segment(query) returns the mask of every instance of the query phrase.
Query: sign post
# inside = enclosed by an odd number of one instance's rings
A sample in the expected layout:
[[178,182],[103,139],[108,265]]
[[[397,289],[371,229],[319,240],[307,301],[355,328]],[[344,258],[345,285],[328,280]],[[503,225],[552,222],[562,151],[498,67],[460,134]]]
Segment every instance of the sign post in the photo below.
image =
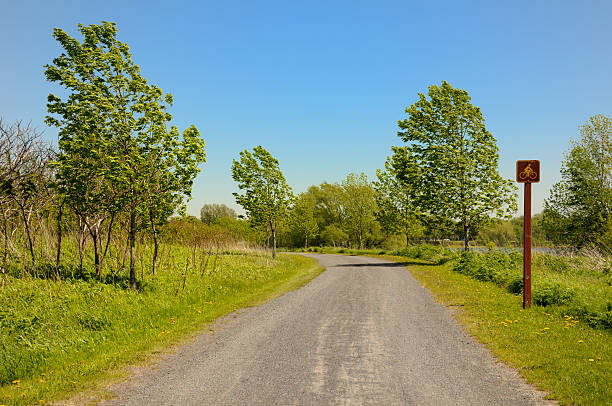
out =
[[531,307],[531,183],[540,182],[540,162],[537,160],[524,160],[522,161],[517,161],[517,182],[524,183],[524,233],[523,244],[524,248],[523,271],[523,308],[527,308]]

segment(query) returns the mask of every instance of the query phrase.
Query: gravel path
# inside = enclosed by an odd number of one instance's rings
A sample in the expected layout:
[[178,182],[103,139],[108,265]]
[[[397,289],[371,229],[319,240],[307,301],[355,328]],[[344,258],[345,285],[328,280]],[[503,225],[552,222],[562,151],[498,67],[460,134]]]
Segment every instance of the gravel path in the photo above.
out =
[[547,404],[541,393],[524,383],[513,370],[495,361],[488,351],[465,333],[446,308],[436,303],[428,292],[400,264],[364,257],[325,255],[309,255],[318,259],[327,270],[306,286],[260,306],[240,311],[218,321],[192,343],[167,356],[153,367],[138,368],[130,380],[110,389],[118,396],[103,404],[110,405],[442,405],[520,405]]

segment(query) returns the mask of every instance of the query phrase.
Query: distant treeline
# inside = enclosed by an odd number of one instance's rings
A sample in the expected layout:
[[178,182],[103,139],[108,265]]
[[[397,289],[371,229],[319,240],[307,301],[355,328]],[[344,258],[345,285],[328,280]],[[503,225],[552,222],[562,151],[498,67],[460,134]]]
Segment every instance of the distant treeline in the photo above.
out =
[[[234,161],[241,169],[250,183],[240,183],[240,176],[234,176],[246,194],[237,196],[237,201],[244,206],[253,226],[266,233],[268,240],[277,235],[280,245],[288,247],[329,246],[338,247],[394,249],[424,241],[442,244],[461,240],[467,249],[469,243],[491,246],[522,246],[523,217],[510,218],[517,208],[515,188],[511,180],[503,180],[497,173],[497,158],[495,140],[488,134],[486,149],[478,132],[487,133],[481,127],[470,142],[460,137],[448,137],[424,148],[425,138],[416,144],[392,148],[394,154],[386,159],[385,170],[377,170],[377,180],[370,182],[364,174],[350,174],[340,183],[325,183],[308,188],[306,192],[293,196],[279,168],[279,163],[259,146],[252,155],[249,151],[242,152],[240,162]],[[609,116],[596,115],[580,128],[580,138],[574,141],[562,164],[561,181],[554,185],[545,201],[544,211],[532,217],[532,241],[537,246],[564,246],[572,250],[591,245],[607,255],[612,254],[612,122]],[[400,125],[421,135],[419,112],[412,105],[407,111],[412,116]],[[437,91],[456,98],[456,90],[444,84],[441,88],[433,86],[432,99],[438,98]],[[426,128],[441,125],[428,118]],[[202,218],[208,218],[209,206],[202,209]],[[495,182],[483,178],[497,178]],[[273,196],[284,196],[276,201]],[[420,108],[435,109],[428,105]]]

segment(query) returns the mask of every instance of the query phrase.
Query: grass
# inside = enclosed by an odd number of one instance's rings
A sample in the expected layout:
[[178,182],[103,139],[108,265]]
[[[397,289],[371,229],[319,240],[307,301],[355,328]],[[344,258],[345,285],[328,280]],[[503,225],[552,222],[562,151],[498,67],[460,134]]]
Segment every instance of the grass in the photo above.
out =
[[174,247],[173,266],[160,271],[157,276],[142,274],[145,280],[138,292],[132,292],[121,284],[99,284],[91,280],[78,279],[54,281],[42,278],[9,276],[4,287],[0,288],[0,359],[0,404],[13,405],[37,404],[70,397],[79,391],[97,391],[110,379],[115,379],[122,374],[124,366],[148,359],[151,354],[189,337],[217,318],[241,307],[254,305],[303,285],[323,271],[313,259],[291,255],[280,255],[275,263],[268,255],[259,253],[229,252],[219,257],[215,270],[200,271],[189,266],[190,250],[184,247]]

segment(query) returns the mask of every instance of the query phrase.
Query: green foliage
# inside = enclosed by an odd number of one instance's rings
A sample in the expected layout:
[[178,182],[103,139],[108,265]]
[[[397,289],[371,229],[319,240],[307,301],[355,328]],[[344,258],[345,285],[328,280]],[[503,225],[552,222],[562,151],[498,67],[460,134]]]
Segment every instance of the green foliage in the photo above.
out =
[[587,243],[593,243],[602,248],[612,249],[612,118],[602,115],[597,115],[590,118],[588,122],[580,128],[581,138],[575,143],[562,164],[561,172],[562,180],[553,186],[549,197],[545,200],[543,224],[549,237],[558,243],[567,243],[580,247]]
[[226,205],[224,204],[204,204],[200,211],[200,220],[205,223],[210,225],[223,218],[237,219],[237,215],[235,211]]
[[440,264],[445,263],[455,258],[456,258],[456,253],[449,249],[439,246],[428,244],[419,244],[405,247],[405,248],[392,252],[391,255],[399,256],[417,259],[422,259]]
[[313,196],[307,193],[304,193],[297,196],[289,214],[289,227],[293,234],[294,244],[298,243],[306,248],[318,234],[319,228],[314,216],[314,210],[315,202]]
[[509,180],[504,180],[498,173],[498,149],[495,138],[485,127],[483,117],[479,108],[472,105],[469,94],[464,90],[454,88],[445,81],[439,86],[430,86],[428,96],[419,93],[419,101],[406,108],[409,118],[398,122],[401,131],[397,133],[402,140],[410,143],[403,153],[407,158],[396,169],[405,183],[411,185],[414,202],[422,212],[460,221],[463,227],[465,244],[467,250],[471,228],[487,222],[492,216],[505,217],[516,210],[515,185]]
[[[509,220],[500,219],[496,219],[485,225],[477,232],[477,242],[483,245],[491,243],[498,247],[518,247],[522,246],[523,232],[523,215]],[[543,214],[539,213],[532,216],[532,243],[537,246],[548,246],[552,243],[547,237],[546,232],[543,226]]]
[[542,306],[547,306],[555,304],[567,304],[571,301],[573,294],[568,288],[558,283],[547,281],[534,286],[532,298],[534,304]]
[[349,238],[347,233],[343,231],[340,227],[334,224],[330,224],[324,229],[321,235],[322,241],[334,247],[339,246],[345,245]]
[[411,163],[406,148],[392,147],[394,153],[392,157],[388,157],[385,163],[385,171],[377,170],[377,181],[372,184],[377,192],[376,197],[378,209],[376,215],[378,221],[387,235],[404,233],[407,246],[410,241],[414,241],[424,236],[424,228],[418,218],[418,213],[414,203],[414,197],[417,192],[412,189],[412,184],[405,179],[402,175]]
[[232,177],[238,183],[238,187],[244,190],[245,194],[233,193],[237,203],[243,207],[247,213],[252,225],[263,227],[269,231],[273,245],[273,257],[276,258],[276,232],[280,224],[285,218],[293,197],[291,189],[288,185],[279,167],[279,162],[267,151],[262,146],[258,146],[253,149],[253,153],[247,150],[240,152],[240,161],[234,160],[232,167]]
[[342,195],[343,213],[344,215],[342,224],[350,239],[362,250],[367,242],[368,237],[372,238],[377,233],[379,226],[374,215],[377,208],[375,197],[375,192],[372,186],[368,181],[366,175],[362,173],[359,175],[350,173],[342,183],[343,194]]
[[260,247],[264,245],[266,240],[266,234],[261,229],[252,226],[249,220],[239,219],[235,219],[227,217],[222,217],[215,222],[214,225],[228,231],[235,241],[243,241],[254,246],[258,246]]
[[156,226],[162,225],[172,213],[182,208],[183,200],[189,198],[194,177],[199,171],[198,164],[205,162],[204,142],[193,124],[180,135],[176,127],[167,128],[172,117],[168,110],[174,98],[155,85],[149,85],[132,59],[128,45],[117,40],[117,29],[114,23],[104,22],[100,25],[78,26],[84,38],[81,43],[56,27],[53,35],[65,51],[44,70],[47,80],[57,82],[68,90],[68,97],[63,99],[53,94],[49,94],[47,124],[58,127],[60,152],[56,164],[57,187],[64,200],[86,225],[94,243],[96,267],[100,267],[98,256],[98,246],[101,242],[102,226],[105,221],[112,221],[119,212],[125,211],[129,217],[130,261],[131,284],[135,288],[134,240],[137,229],[150,228],[156,234]]

